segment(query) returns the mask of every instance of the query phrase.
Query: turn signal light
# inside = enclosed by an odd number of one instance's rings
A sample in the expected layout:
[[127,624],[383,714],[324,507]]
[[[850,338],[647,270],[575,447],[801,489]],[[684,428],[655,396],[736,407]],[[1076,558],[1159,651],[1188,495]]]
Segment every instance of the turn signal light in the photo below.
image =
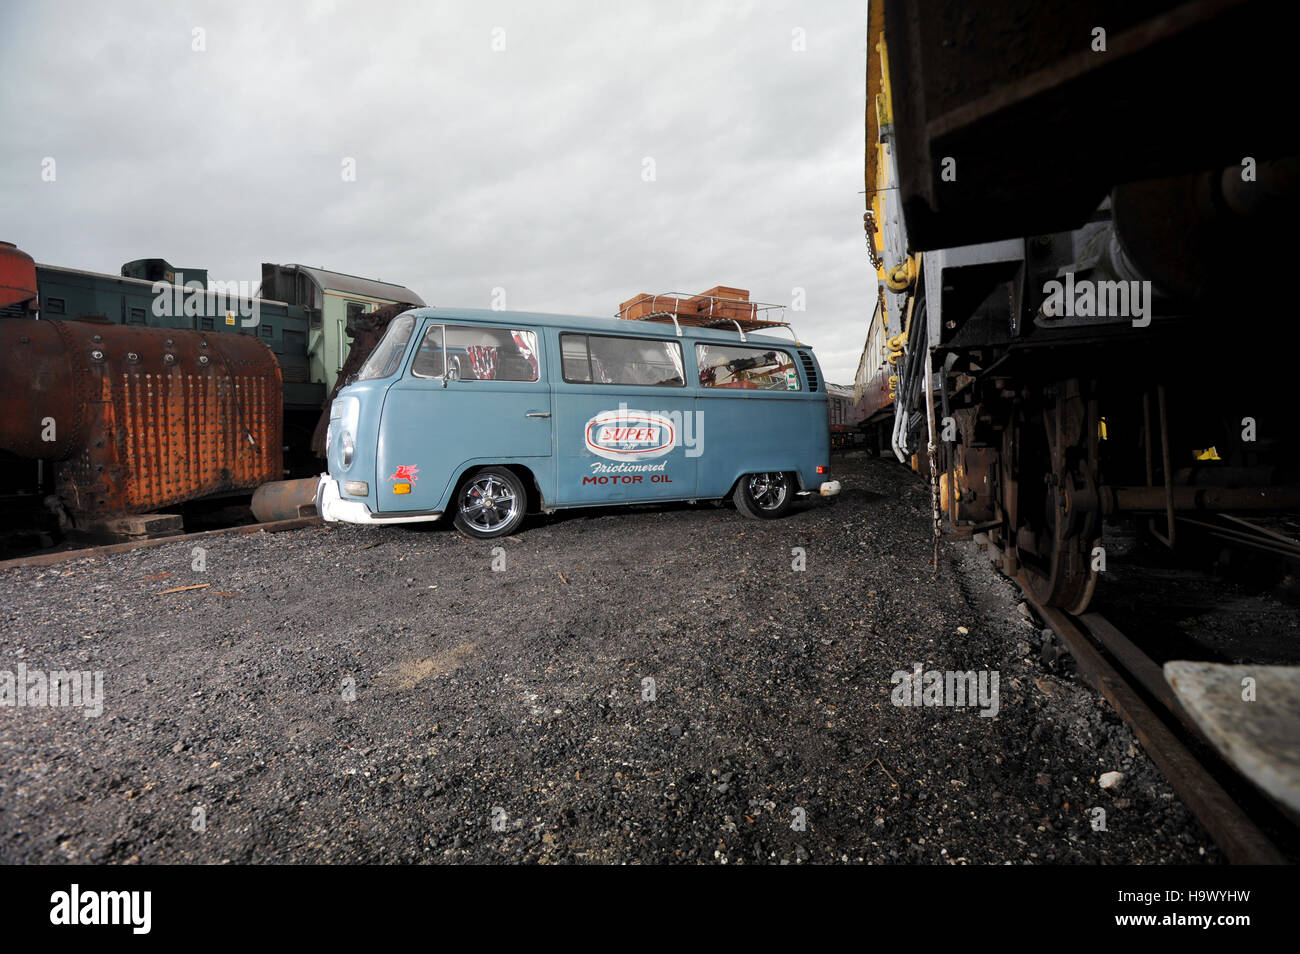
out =
[[825,474],[829,471],[826,465],[817,465],[816,473],[820,475]]
[[364,481],[346,481],[343,485],[344,492],[350,495],[357,496],[368,496],[368,482]]
[[393,491],[396,494],[409,494],[411,491],[411,487],[410,483],[404,482],[399,482],[394,484]]

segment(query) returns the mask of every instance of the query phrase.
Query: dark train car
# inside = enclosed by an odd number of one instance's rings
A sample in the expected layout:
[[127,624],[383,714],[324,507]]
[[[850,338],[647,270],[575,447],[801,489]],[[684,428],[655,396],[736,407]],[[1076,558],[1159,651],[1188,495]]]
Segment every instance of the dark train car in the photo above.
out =
[[[1292,223],[1300,195],[1300,128],[1282,111],[1298,83],[1279,66],[1292,58],[1273,6],[1258,2],[1014,3],[975,8],[930,0],[880,0],[868,12],[866,227],[895,336],[893,451],[921,468],[932,450],[940,500],[953,532],[988,536],[1008,575],[1023,578],[1038,601],[1081,612],[1093,597],[1111,524],[1122,521],[1172,548],[1197,531],[1266,551],[1280,542],[1241,515],[1300,508],[1300,476],[1288,365],[1295,360],[1294,304],[1287,280],[1300,244]],[[873,354],[862,375],[880,374]]]

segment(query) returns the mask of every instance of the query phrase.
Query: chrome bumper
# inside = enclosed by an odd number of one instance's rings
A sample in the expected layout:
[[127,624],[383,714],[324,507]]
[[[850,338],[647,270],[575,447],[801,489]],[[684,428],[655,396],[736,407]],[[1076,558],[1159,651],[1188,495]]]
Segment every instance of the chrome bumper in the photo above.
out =
[[371,512],[365,502],[341,498],[338,483],[326,472],[320,476],[316,494],[316,503],[317,513],[325,522],[373,525],[423,522],[434,521],[440,519],[441,513],[395,515],[391,516],[377,515]]

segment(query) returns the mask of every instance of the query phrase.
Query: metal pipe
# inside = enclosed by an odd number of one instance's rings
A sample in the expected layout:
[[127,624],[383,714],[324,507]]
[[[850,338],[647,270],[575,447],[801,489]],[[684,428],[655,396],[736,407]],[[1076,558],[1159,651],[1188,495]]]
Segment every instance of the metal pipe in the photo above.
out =
[[310,477],[294,480],[267,482],[258,487],[252,496],[251,507],[254,515],[259,521],[267,523],[316,516],[316,493],[319,477]]
[[1300,548],[1300,540],[1257,525],[1245,520],[1223,513],[1223,519],[1247,528],[1252,532],[1270,537],[1288,546]]
[[1210,535],[1238,545],[1278,554],[1294,559],[1300,559],[1300,546],[1281,544],[1269,537],[1231,529],[1205,521],[1184,516],[1179,518],[1184,523],[1205,529]]
[[1103,510],[1107,513],[1141,511],[1154,512],[1165,511],[1168,516],[1174,511],[1270,510],[1286,510],[1300,508],[1300,487],[1261,487],[1239,488],[1187,487],[1137,487],[1103,487]]
[[1170,453],[1166,406],[1166,392],[1165,387],[1162,383],[1157,389],[1161,436],[1162,461],[1165,496],[1165,509],[1167,521],[1167,537],[1161,535],[1152,528],[1155,535],[1172,549],[1175,544],[1175,528],[1171,460]]

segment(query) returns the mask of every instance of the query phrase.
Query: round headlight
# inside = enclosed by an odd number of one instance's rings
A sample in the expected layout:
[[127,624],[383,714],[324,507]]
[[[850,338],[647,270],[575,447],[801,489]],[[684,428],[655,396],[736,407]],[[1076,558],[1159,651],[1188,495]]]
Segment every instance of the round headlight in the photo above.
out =
[[344,431],[340,436],[340,457],[343,468],[349,468],[353,461],[355,450],[355,445],[352,436],[349,432]]

